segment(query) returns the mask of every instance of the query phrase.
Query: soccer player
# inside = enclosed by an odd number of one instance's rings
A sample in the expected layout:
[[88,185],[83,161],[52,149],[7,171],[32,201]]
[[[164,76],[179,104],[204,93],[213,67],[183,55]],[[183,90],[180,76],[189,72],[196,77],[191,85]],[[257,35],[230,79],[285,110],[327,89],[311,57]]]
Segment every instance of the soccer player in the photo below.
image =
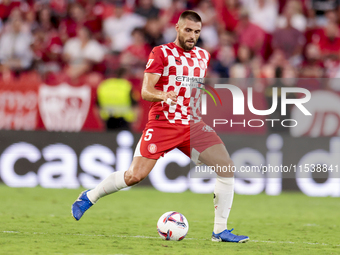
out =
[[[155,47],[150,54],[146,67],[142,87],[142,99],[153,102],[149,115],[149,119],[141,138],[136,147],[132,163],[128,170],[115,172],[110,175],[95,188],[82,192],[72,206],[72,215],[78,221],[88,209],[102,197],[138,183],[144,179],[151,171],[159,158],[176,147],[191,158],[196,164],[203,163],[209,166],[224,166],[230,169],[233,163],[222,141],[212,128],[204,123],[199,115],[200,91],[196,86],[204,86],[199,82],[194,83],[195,79],[200,82],[205,77],[210,58],[210,54],[205,50],[195,46],[200,35],[202,24],[201,18],[195,11],[183,11],[176,25],[177,36],[174,42]],[[212,235],[212,241],[234,242],[241,243],[250,240],[247,236],[233,234],[226,226],[234,195],[234,182],[233,171],[229,172],[217,172],[217,178],[214,193],[214,202],[215,210],[214,229]]]

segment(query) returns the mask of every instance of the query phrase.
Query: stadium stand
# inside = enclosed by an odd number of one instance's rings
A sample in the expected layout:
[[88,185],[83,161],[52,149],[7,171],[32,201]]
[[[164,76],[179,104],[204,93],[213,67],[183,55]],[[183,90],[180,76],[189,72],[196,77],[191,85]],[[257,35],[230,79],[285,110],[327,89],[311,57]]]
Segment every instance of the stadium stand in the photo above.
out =
[[[2,102],[1,113],[4,117],[8,112],[12,119],[12,124],[2,124],[0,128],[13,129],[49,129],[47,123],[53,114],[42,107],[44,99],[40,91],[45,91],[48,98],[48,86],[52,86],[64,96],[68,95],[74,99],[62,104],[61,99],[54,99],[54,103],[59,105],[60,111],[68,109],[78,110],[79,127],[66,128],[61,126],[56,130],[66,130],[77,131],[84,130],[105,131],[104,122],[100,120],[96,97],[98,85],[122,67],[129,71],[126,76],[131,83],[133,93],[140,100],[140,88],[148,53],[154,46],[174,40],[174,27],[180,13],[186,9],[194,9],[202,16],[204,25],[198,45],[209,50],[212,56],[208,77],[223,78],[275,78],[279,67],[283,78],[340,78],[340,26],[338,1],[328,1],[328,5],[320,5],[318,0],[193,0],[186,1],[180,0],[159,1],[155,0],[117,0],[113,1],[85,0],[66,1],[40,0],[35,1],[5,0],[0,3],[0,91],[2,95],[16,91],[26,96],[27,88],[34,87],[32,91],[37,102],[36,125],[24,126],[14,124],[21,115],[12,113],[15,107]],[[312,90],[325,89],[337,92],[340,88],[336,85],[323,85],[315,81],[311,83],[300,83],[299,86]],[[147,118],[139,113],[138,125],[133,125],[135,131],[141,131]],[[149,104],[139,100],[140,112],[147,112]],[[264,102],[267,84],[259,86]]]

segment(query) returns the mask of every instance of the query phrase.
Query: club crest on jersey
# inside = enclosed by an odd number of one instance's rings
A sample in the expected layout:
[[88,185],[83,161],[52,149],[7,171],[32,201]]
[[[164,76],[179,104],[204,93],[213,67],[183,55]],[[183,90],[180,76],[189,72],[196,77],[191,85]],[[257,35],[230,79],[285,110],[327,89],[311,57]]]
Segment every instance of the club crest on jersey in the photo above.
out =
[[151,154],[155,154],[157,151],[157,146],[156,145],[152,143],[153,144],[149,144],[148,146],[148,150]]
[[198,60],[200,68],[204,70],[205,68],[206,70],[206,66],[203,60],[201,59]]

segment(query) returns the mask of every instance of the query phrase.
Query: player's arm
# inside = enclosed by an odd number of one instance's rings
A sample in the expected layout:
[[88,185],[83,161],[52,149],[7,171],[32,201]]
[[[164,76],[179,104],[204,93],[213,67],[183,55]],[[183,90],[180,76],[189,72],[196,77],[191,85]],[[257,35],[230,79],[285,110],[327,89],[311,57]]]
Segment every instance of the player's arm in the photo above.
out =
[[143,82],[142,87],[142,98],[148,101],[155,102],[164,101],[170,105],[176,104],[177,96],[174,91],[166,92],[160,90],[155,87],[161,76],[163,72],[164,68],[167,64],[164,58],[164,54],[160,47],[156,47],[152,49],[152,50],[149,56],[148,62],[145,69]]
[[175,92],[174,91],[164,92],[155,88],[155,86],[157,83],[160,77],[160,75],[151,73],[144,73],[144,77],[142,86],[142,90],[141,94],[143,99],[148,101],[155,102],[164,101],[172,105],[176,104],[177,96]]

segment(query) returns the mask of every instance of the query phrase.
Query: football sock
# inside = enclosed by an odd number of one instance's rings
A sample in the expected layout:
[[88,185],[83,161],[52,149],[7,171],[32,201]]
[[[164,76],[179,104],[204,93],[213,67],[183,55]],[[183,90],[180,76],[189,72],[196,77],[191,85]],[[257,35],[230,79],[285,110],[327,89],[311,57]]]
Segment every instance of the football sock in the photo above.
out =
[[91,190],[87,193],[87,195],[89,199],[93,204],[97,202],[100,198],[124,188],[127,187],[124,177],[125,171],[118,171],[111,174],[105,179],[95,188]]
[[215,218],[214,221],[214,233],[216,234],[220,233],[226,229],[227,229],[227,221],[231,208],[233,200],[234,192],[234,177],[228,178],[217,177],[214,193]]

